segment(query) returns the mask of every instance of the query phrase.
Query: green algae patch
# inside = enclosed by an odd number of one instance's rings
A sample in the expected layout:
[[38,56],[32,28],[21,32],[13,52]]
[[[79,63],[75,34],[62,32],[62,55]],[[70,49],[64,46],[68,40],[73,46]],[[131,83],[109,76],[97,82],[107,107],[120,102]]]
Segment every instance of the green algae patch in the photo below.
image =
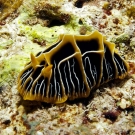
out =
[[29,58],[30,61],[30,53],[33,53],[35,55],[39,52],[44,50],[46,47],[42,47],[37,44],[30,41],[26,43],[25,44],[23,47],[22,54],[19,54],[23,56],[21,57],[25,57]]
[[124,33],[120,35],[116,37],[115,37],[110,41],[113,42],[117,44],[122,43],[127,43],[130,39],[130,38],[129,34],[125,33]]
[[28,58],[22,58],[21,56],[17,55],[14,56],[9,59],[4,59],[0,64],[0,71],[1,69],[0,76],[0,86],[1,86],[7,83],[10,85],[12,85],[12,84],[16,79],[17,76],[20,71],[20,67],[21,69],[24,65],[24,62],[22,61],[28,61]]
[[6,42],[1,42],[0,45],[0,50],[9,48],[13,43],[13,40],[9,39],[11,40],[4,41]]
[[57,32],[57,28],[50,29],[46,27],[43,27],[39,24],[33,26],[25,25],[21,24],[20,27],[20,33],[21,35],[25,35],[27,37],[32,41],[38,40],[40,42],[44,42],[42,41],[46,42],[47,46],[49,44],[51,44],[57,41],[59,34]]

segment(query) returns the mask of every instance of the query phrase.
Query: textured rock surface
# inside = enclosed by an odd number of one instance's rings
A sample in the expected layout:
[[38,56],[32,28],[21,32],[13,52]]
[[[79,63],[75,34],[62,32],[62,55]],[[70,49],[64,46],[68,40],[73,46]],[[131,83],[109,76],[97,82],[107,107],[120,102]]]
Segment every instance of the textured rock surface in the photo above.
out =
[[[55,0],[24,0],[19,9],[0,23],[0,90],[0,134],[5,135],[9,135],[20,134],[24,135],[28,134],[41,135],[53,134],[60,135],[69,134],[74,135],[83,134],[90,135],[88,134],[107,135],[117,135],[119,134],[124,135],[128,134],[133,135],[135,134],[135,60],[134,49],[135,45],[134,43],[135,33],[134,10],[134,0],[113,0],[110,2],[99,0],[91,0],[80,3],[76,1],[66,0],[61,1]],[[17,91],[16,85],[18,73],[22,70],[24,66],[29,60],[29,56],[30,52],[36,53],[45,49],[45,47],[55,42],[60,33],[85,34],[96,29],[103,33],[109,41],[114,41],[121,54],[126,58],[129,63],[130,67],[129,75],[123,80],[116,80],[106,84],[95,90],[91,94],[90,98],[76,101],[68,102],[59,105],[55,105],[32,101],[24,101]],[[54,12],[51,11],[55,9],[55,5],[59,7],[59,12],[57,12],[56,16],[53,16],[55,21],[53,21],[46,17],[39,17],[36,12],[44,8],[42,7],[47,4],[51,4],[49,15]],[[66,13],[71,19],[67,22],[61,23],[59,13]],[[42,1],[45,4],[41,6]]]

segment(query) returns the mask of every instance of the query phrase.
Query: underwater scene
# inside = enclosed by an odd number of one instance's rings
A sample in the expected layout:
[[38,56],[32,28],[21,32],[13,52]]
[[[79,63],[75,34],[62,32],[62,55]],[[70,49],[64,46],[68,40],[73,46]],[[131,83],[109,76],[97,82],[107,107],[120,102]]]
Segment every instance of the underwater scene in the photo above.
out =
[[135,0],[0,0],[0,135],[135,135]]

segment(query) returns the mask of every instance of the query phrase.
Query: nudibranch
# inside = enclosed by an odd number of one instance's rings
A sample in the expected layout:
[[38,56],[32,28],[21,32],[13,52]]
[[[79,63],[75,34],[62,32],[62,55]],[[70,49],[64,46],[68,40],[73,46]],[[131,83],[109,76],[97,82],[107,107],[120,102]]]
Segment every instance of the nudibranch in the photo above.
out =
[[89,96],[92,89],[97,87],[113,79],[119,78],[122,79],[127,75],[129,67],[125,60],[120,56],[115,48],[115,44],[107,41],[103,35],[96,30],[88,35],[61,35],[56,43],[45,50],[40,52],[35,56],[31,53],[31,60],[20,73],[18,80],[18,89],[20,93],[24,100],[32,100],[41,101],[49,103],[64,103],[67,99],[72,100],[79,98],[85,98]]

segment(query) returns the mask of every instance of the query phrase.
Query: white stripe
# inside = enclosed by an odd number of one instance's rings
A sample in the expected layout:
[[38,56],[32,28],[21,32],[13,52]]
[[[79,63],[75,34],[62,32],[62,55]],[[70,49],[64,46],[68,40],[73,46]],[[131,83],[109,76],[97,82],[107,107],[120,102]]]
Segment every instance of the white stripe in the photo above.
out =
[[42,94],[40,92],[42,85],[44,81],[43,79],[42,81],[39,88],[39,93]]
[[109,76],[109,79],[112,79],[113,74],[112,73],[112,67],[111,67],[109,62],[106,63],[107,68],[107,72]]
[[[107,71],[108,78],[109,80],[112,79],[112,76],[113,76],[112,67],[111,67],[111,64],[109,62],[107,62],[107,60],[105,59],[105,55],[104,55],[104,60],[105,60],[105,67],[106,67],[106,71]],[[106,52],[106,49],[107,47],[104,48],[104,52]],[[111,71],[110,71],[111,70]],[[104,79],[103,79],[104,80]],[[103,82],[104,82],[104,81]]]
[[65,78],[68,89],[68,94],[69,92],[69,87],[67,79],[65,70],[66,66],[66,62],[64,68],[64,70]]
[[92,70],[94,74],[95,79],[97,82],[97,72],[95,64],[94,66],[94,70]]
[[26,77],[31,73],[33,69],[32,68],[29,72],[29,70],[24,74],[23,74],[21,78],[22,80],[21,88],[22,86],[23,88],[24,82],[25,84],[26,79],[29,79],[24,77]]
[[84,80],[83,82],[82,93],[84,92]]
[[127,72],[126,71],[126,69],[124,67],[123,60],[122,63],[122,68],[123,66],[122,71],[125,71],[123,73]]
[[28,74],[32,72],[33,69],[29,70],[21,76],[22,81]]
[[[118,65],[120,69],[121,72],[122,70],[122,69],[119,63],[115,57],[114,56],[115,61]],[[118,71],[118,73],[119,73],[119,72]]]
[[69,74],[70,78],[70,80],[72,84],[74,90],[75,88],[75,86],[72,80],[71,73],[70,64],[68,59],[67,63],[68,61],[68,67],[70,76]]
[[[104,58],[103,61],[105,61],[105,67],[106,69],[103,69],[103,72],[104,70],[107,70],[107,75],[108,75],[108,69],[107,69],[106,59],[105,60],[106,46],[104,46]],[[102,83],[104,83],[104,74],[102,73],[102,80],[100,81],[101,84],[101,81],[102,81]],[[109,78],[108,78],[109,79]],[[102,80],[103,80],[103,81]]]
[[[107,74],[109,77],[108,72],[106,61],[105,56],[104,54],[105,67],[107,69],[102,69],[107,71]],[[103,82],[102,83],[104,82],[104,74],[102,73]],[[108,76],[107,78],[109,79]]]
[[74,70],[74,67],[75,63],[73,58],[73,63],[72,68],[73,66],[73,72],[77,81],[78,85],[78,89],[80,93],[80,86],[78,76],[77,78],[76,74]]
[[35,88],[35,95],[37,92],[36,93],[37,90],[37,86],[39,85],[38,82],[38,80]]
[[22,80],[22,82],[21,86],[22,88],[24,84],[26,80],[26,79]]
[[56,82],[56,73],[55,72],[56,68],[56,64],[54,60],[54,83],[55,91],[55,95],[57,95],[57,91]]
[[43,97],[45,93],[44,94],[45,90],[45,83],[43,83]]
[[57,81],[58,87],[58,97],[62,96],[60,94],[60,86],[58,82]]
[[90,89],[92,86],[90,79],[86,76],[88,81],[90,85]]
[[[90,68],[90,72],[95,83],[95,77],[94,79],[93,73],[91,69],[91,63],[89,57],[86,57],[85,60],[85,68],[86,66],[86,60],[88,60],[88,63]],[[88,76],[87,77],[88,79]],[[89,78],[89,80],[90,80],[90,79]],[[91,82],[90,83],[91,85]]]
[[32,77],[30,77],[31,80],[27,88],[26,89],[27,91],[33,81]]

